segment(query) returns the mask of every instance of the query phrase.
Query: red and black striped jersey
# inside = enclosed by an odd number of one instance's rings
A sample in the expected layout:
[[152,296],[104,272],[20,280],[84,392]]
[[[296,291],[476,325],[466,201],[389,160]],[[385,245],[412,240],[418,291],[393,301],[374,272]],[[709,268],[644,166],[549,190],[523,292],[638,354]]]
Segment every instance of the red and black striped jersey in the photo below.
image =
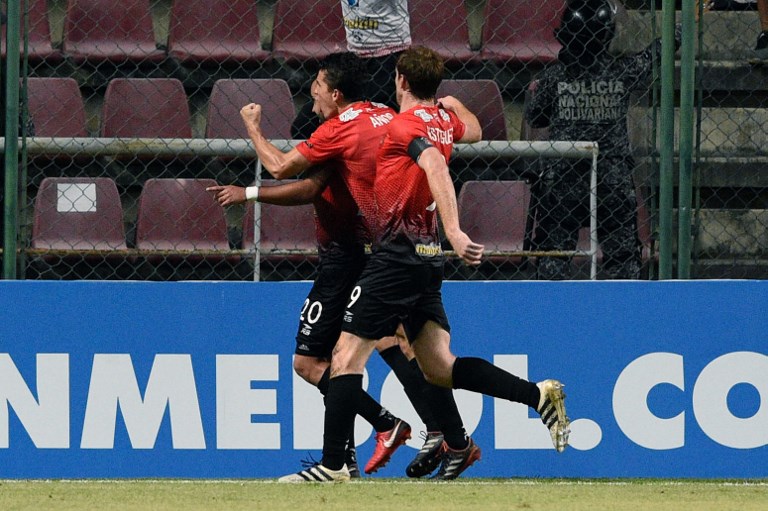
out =
[[448,162],[453,148],[453,141],[463,138],[466,127],[455,114],[438,107],[420,105],[397,115],[389,126],[388,133],[379,151],[375,184],[374,186],[377,211],[374,230],[376,248],[389,251],[409,260],[429,258],[441,255],[436,206],[424,172],[407,152],[412,140],[423,137],[439,150]]
[[375,212],[373,189],[377,152],[386,133],[388,124],[396,114],[391,108],[365,101],[352,104],[334,117],[323,122],[308,140],[298,145],[297,150],[313,164],[329,162],[334,170],[328,186],[319,200],[315,201],[315,207],[318,217],[318,242],[322,245],[326,242],[336,241],[346,243],[354,237],[359,243],[368,243],[372,240],[370,223]]

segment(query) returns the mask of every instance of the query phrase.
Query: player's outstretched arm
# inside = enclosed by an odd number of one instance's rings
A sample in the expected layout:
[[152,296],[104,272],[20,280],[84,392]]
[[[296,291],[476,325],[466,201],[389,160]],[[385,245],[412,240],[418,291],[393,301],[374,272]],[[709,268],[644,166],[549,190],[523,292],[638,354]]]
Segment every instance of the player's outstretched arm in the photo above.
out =
[[207,187],[206,190],[213,193],[214,197],[221,206],[226,206],[236,204],[241,204],[249,200],[265,203],[286,206],[302,205],[310,203],[324,190],[330,171],[327,169],[312,169],[305,178],[281,185],[266,187],[258,187],[254,186],[246,188],[233,185],[220,185]]
[[247,199],[246,196],[246,188],[234,185],[218,185],[205,188],[207,192],[212,192],[216,201],[222,206],[226,206],[245,203]]
[[258,202],[284,206],[294,206],[312,203],[315,198],[321,194],[326,185],[330,172],[329,168],[314,168],[310,170],[305,178],[278,186],[260,187],[258,194]]

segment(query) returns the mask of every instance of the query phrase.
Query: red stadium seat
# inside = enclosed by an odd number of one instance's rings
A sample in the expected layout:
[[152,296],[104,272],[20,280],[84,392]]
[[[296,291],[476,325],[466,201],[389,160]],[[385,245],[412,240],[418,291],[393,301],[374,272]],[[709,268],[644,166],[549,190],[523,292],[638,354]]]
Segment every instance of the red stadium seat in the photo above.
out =
[[[73,78],[46,78],[32,77],[27,79],[28,110],[35,127],[35,135],[43,137],[88,137],[84,101],[77,83]],[[74,156],[58,153],[29,155],[30,177],[33,183],[45,175],[56,176],[78,173],[93,160],[87,155]]]
[[437,91],[437,98],[449,95],[456,97],[471,111],[478,117],[483,133],[483,140],[509,140],[504,115],[504,107],[501,93],[496,83],[492,80],[452,80],[448,79],[442,81]]
[[69,0],[64,23],[63,49],[65,54],[77,62],[89,61],[132,62],[159,62],[165,58],[165,52],[157,48],[154,32],[149,0],[126,0],[118,2],[111,0]]
[[531,198],[530,185],[523,181],[469,181],[463,184],[458,197],[458,205],[460,224],[470,238],[485,245],[487,251],[491,253],[487,259],[493,262],[508,262],[519,265],[523,260],[522,256],[508,256],[501,254],[495,255],[491,252],[512,252],[521,251],[528,248],[526,243],[529,225],[529,209]]
[[482,34],[482,46],[480,54],[482,59],[502,63],[515,63],[522,64],[533,63],[542,64],[556,60],[560,47],[553,34],[554,29],[558,26],[565,4],[565,0],[555,0],[551,2],[525,2],[518,0],[487,0],[484,15],[484,22]]
[[33,77],[27,79],[29,113],[34,122],[36,135],[46,137],[88,137],[86,126],[86,116],[83,98],[77,83],[73,78],[39,78]]
[[[31,245],[33,249],[61,250],[118,251],[127,249],[123,221],[123,211],[116,186],[112,179],[102,177],[90,178],[48,177],[42,181],[35,200]],[[74,255],[77,259],[83,256]]]
[[[313,261],[317,260],[316,252],[317,248],[314,207],[310,204],[299,206],[279,206],[267,204],[260,204],[261,209],[260,224],[260,256],[262,261],[275,261],[286,260],[296,262],[307,260],[309,254],[309,259]],[[243,224],[243,249],[254,248],[254,212],[253,203],[249,202],[245,214]],[[264,180],[261,186],[269,186],[280,185],[277,180]]]
[[192,134],[189,108],[186,95],[180,81],[176,79],[150,78],[118,78],[110,81],[105,94],[102,112],[101,137],[147,137],[170,138],[191,138]]
[[329,54],[347,50],[346,38],[340,6],[338,0],[314,0],[308,3],[297,3],[292,0],[277,0],[272,45],[273,55],[289,62],[301,62],[309,60],[320,60]]
[[[216,185],[213,179],[173,179],[153,178],[146,181],[140,195],[137,212],[136,237],[136,249],[147,251],[179,251],[220,252],[216,253],[190,254],[193,259],[222,259],[230,249],[227,233],[227,226],[224,209],[220,207],[206,187]],[[181,254],[169,254],[171,258],[178,259]]]
[[253,64],[267,60],[270,54],[261,47],[257,3],[252,0],[187,0],[174,2],[171,13],[169,33],[169,55],[182,62],[223,64],[228,62]]
[[414,44],[428,47],[438,52],[448,63],[455,62],[462,63],[477,59],[478,54],[470,49],[467,13],[463,0],[408,0],[412,43]]
[[[61,61],[62,57],[61,53],[52,47],[50,28],[46,0],[27,0],[28,12],[27,55],[30,61],[37,62],[45,60],[53,62]],[[21,3],[20,45],[20,53],[24,55],[24,2]],[[6,24],[2,23],[0,46],[3,60],[7,55],[6,41]],[[7,2],[3,2],[4,8]]]
[[262,128],[265,137],[269,139],[291,139],[290,127],[295,115],[295,108],[287,82],[281,79],[220,79],[214,83],[208,106],[206,132],[206,138],[249,138],[239,112],[242,107],[252,102],[262,104]]

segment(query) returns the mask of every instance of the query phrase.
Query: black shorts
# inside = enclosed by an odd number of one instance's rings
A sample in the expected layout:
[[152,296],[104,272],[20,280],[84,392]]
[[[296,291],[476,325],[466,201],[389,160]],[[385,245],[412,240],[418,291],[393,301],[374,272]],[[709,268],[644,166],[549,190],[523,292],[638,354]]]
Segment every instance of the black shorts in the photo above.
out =
[[447,331],[451,331],[442,301],[441,287],[443,276],[443,266],[426,263],[422,264],[403,264],[374,254],[370,259],[351,294],[348,307],[344,317],[343,330],[363,338],[374,340],[393,335],[401,321],[410,342],[414,341],[427,320],[434,321]]
[[345,310],[349,302],[350,294],[365,264],[366,257],[361,246],[346,250],[336,246],[329,252],[324,254],[314,283],[301,309],[298,330],[296,337],[296,354],[322,358],[330,357],[341,332],[341,326]]

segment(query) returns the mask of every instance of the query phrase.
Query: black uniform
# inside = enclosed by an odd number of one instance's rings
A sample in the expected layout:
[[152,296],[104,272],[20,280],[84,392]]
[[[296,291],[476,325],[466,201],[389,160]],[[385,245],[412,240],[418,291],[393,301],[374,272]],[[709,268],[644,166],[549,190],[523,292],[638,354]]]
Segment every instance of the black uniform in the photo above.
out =
[[[661,41],[656,39],[644,51],[630,56],[616,57],[606,51],[613,36],[615,7],[607,0],[571,0],[556,35],[563,45],[558,62],[545,69],[531,85],[532,98],[525,112],[526,119],[533,128],[549,127],[550,140],[595,141],[599,144],[597,201],[598,236],[604,256],[604,269],[611,278],[634,279],[639,277],[641,260],[636,221],[637,204],[632,174],[634,166],[628,138],[627,116],[631,91],[648,89],[652,76],[652,60],[661,56]],[[543,192],[537,212],[537,227],[534,240],[538,250],[573,250],[576,246],[579,228],[588,224],[591,160],[545,160]],[[570,275],[568,258],[543,257],[539,259],[538,275],[539,279],[567,279]],[[575,30],[568,15],[576,22],[586,25],[583,20],[597,20],[585,30]]]

